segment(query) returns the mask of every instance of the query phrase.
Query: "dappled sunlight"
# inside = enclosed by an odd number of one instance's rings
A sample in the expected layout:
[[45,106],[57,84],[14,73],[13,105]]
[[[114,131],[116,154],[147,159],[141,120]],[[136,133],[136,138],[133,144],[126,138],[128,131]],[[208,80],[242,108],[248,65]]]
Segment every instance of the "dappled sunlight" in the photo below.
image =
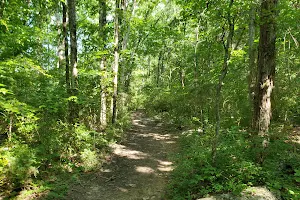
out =
[[292,136],[290,137],[290,141],[297,144],[300,144],[300,127],[295,127],[292,132]]
[[198,134],[202,134],[203,132],[203,130],[201,129],[195,129],[197,130],[193,129],[188,130],[184,131],[180,134],[183,135],[184,135],[188,137],[194,135],[195,133]]
[[145,127],[146,126],[140,123],[142,121],[140,120],[133,120],[132,123],[133,125],[141,127]]
[[168,140],[172,139],[172,136],[170,134],[166,134],[152,133],[140,133],[139,135],[143,137],[151,137],[155,140],[159,141],[164,140]]
[[152,174],[156,171],[150,167],[144,166],[136,166],[135,169],[137,172],[147,174]]
[[157,160],[159,164],[158,165],[157,169],[161,172],[170,172],[174,169],[173,164],[172,162],[168,161]]
[[149,156],[147,155],[149,154],[144,153],[140,151],[130,149],[127,147],[123,145],[117,144],[113,144],[112,147],[114,150],[114,154],[119,156],[120,157],[125,157],[129,159],[137,160],[144,159]]
[[125,193],[128,193],[128,189],[121,187],[117,187],[118,190]]
[[296,136],[292,136],[290,139],[291,142],[298,144],[300,144],[300,136],[298,135]]
[[113,171],[110,169],[101,169],[101,172],[104,173],[111,173]]
[[175,144],[177,142],[175,141],[167,141],[164,143],[169,144]]
[[[162,199],[163,193],[168,180],[167,178],[171,171],[173,171],[174,165],[169,159],[168,154],[175,151],[175,143],[177,136],[168,131],[164,124],[154,120],[143,118],[143,114],[135,114],[137,118],[132,119],[134,125],[126,134],[127,138],[120,143],[122,144],[110,144],[112,155],[105,158],[109,165],[105,164],[97,176],[88,176],[89,185],[84,187],[84,193],[76,192],[78,190],[83,190],[80,184],[76,185],[76,190],[73,190],[68,194],[73,197],[68,199],[88,199],[94,199],[117,200],[121,199],[125,200],[136,199]],[[97,187],[93,187],[96,183]],[[91,188],[87,190],[86,188]]]

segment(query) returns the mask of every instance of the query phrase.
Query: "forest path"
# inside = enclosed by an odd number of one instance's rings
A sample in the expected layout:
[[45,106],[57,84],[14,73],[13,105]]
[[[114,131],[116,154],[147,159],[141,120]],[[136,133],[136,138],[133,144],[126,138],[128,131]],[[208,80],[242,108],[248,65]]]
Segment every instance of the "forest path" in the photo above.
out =
[[171,134],[166,126],[156,120],[147,118],[142,112],[135,112],[132,117],[132,128],[127,132],[125,141],[120,144],[116,144],[112,145],[113,150],[113,154],[111,159],[111,163],[106,166],[99,172],[86,175],[81,177],[78,184],[71,187],[68,194],[67,199],[80,200],[159,200],[164,199],[165,190],[168,179],[168,175],[173,169],[169,156],[176,148],[176,134]]

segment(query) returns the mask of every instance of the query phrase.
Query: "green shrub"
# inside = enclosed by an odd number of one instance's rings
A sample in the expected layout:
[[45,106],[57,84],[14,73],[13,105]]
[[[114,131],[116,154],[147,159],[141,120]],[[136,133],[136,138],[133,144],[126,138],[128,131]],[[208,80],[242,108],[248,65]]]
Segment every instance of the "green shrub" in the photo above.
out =
[[16,143],[10,148],[3,148],[0,152],[0,178],[1,176],[0,186],[5,190],[11,190],[15,188],[21,188],[31,183],[31,179],[37,177],[39,171],[38,169],[39,165],[39,161],[35,153],[28,145]]
[[96,169],[100,164],[100,160],[98,156],[97,152],[88,149],[84,149],[81,153],[80,151],[80,156],[82,163],[82,165],[85,171],[90,171]]
[[239,132],[237,127],[234,127],[219,138],[220,143],[217,155],[217,160],[215,164],[211,164],[211,146],[210,146],[212,138],[209,134],[205,135],[200,135],[197,133],[187,135],[183,135],[180,140],[181,148],[182,150],[176,158],[176,167],[172,174],[169,193],[171,199],[194,199],[212,193],[216,193],[229,192],[238,193],[248,186],[257,185],[261,179],[261,170],[263,169],[252,161],[247,159],[247,142],[244,138],[243,133]]

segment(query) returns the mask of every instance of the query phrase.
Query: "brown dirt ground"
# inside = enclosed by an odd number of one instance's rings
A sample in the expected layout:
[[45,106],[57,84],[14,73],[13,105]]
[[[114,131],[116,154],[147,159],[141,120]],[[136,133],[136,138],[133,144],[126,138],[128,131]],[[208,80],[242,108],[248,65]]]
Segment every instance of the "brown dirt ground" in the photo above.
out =
[[113,153],[110,163],[103,167],[102,171],[82,176],[77,184],[72,186],[68,193],[67,199],[74,200],[159,200],[164,199],[165,190],[168,179],[168,174],[173,170],[173,165],[169,158],[169,154],[173,152],[176,147],[176,142],[177,136],[170,133],[165,125],[157,121],[148,118],[141,112],[136,112],[132,118],[133,127],[127,133],[126,140],[120,144],[116,144],[112,145]]

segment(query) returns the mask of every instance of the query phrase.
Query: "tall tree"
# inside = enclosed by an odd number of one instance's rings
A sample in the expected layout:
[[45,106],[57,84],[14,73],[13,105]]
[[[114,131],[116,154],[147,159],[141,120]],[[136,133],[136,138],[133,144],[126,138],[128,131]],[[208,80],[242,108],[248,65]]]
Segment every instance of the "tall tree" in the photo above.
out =
[[276,56],[276,50],[275,46],[276,36],[276,31],[275,27],[276,23],[276,10],[277,0],[262,0],[261,3],[260,20],[261,18],[260,27],[260,35],[258,52],[257,79],[256,92],[254,106],[254,120],[258,135],[264,138],[263,142],[263,146],[266,147],[268,143],[268,132],[271,118],[272,114],[271,107],[271,97],[274,86],[275,68],[276,64],[275,60]]
[[[72,96],[77,96],[78,94],[78,79],[77,58],[77,43],[76,30],[77,32],[76,25],[76,0],[68,0],[68,6],[69,26],[71,51],[70,54],[70,65],[72,73],[71,78],[71,90]],[[71,122],[75,122],[73,121],[78,118],[79,114],[79,110],[78,105],[76,102],[76,99],[72,98],[70,105],[70,118]]]
[[[107,108],[106,103],[107,105],[106,96],[107,98],[106,90],[105,79],[107,78],[106,75],[106,58],[104,54],[101,58],[100,65],[101,76],[100,77],[100,85],[101,89],[100,93],[101,97],[100,102],[101,100],[100,117],[100,125],[102,130],[106,129],[107,123]],[[100,46],[102,51],[104,51],[106,46],[106,40],[107,36],[106,29],[105,27],[107,22],[106,19],[107,11],[106,0],[99,0],[99,28]]]
[[114,56],[113,75],[113,99],[112,118],[112,123],[114,124],[116,120],[117,111],[117,107],[118,89],[118,80],[119,62],[119,16],[120,8],[119,10],[120,4],[120,0],[116,0],[115,3],[115,14],[114,21],[115,19],[114,26]]
[[234,1],[235,0],[230,0],[226,18],[228,26],[228,32],[227,37],[225,40],[226,30],[224,26],[223,30],[223,34],[222,39],[224,51],[223,64],[221,72],[219,76],[219,80],[218,84],[216,88],[216,120],[215,137],[215,141],[213,142],[212,149],[212,158],[214,164],[216,157],[218,140],[220,129],[220,124],[221,120],[220,113],[220,107],[222,95],[222,88],[224,80],[228,72],[228,64],[231,56],[232,46],[232,42],[234,34],[234,19],[231,12]]

